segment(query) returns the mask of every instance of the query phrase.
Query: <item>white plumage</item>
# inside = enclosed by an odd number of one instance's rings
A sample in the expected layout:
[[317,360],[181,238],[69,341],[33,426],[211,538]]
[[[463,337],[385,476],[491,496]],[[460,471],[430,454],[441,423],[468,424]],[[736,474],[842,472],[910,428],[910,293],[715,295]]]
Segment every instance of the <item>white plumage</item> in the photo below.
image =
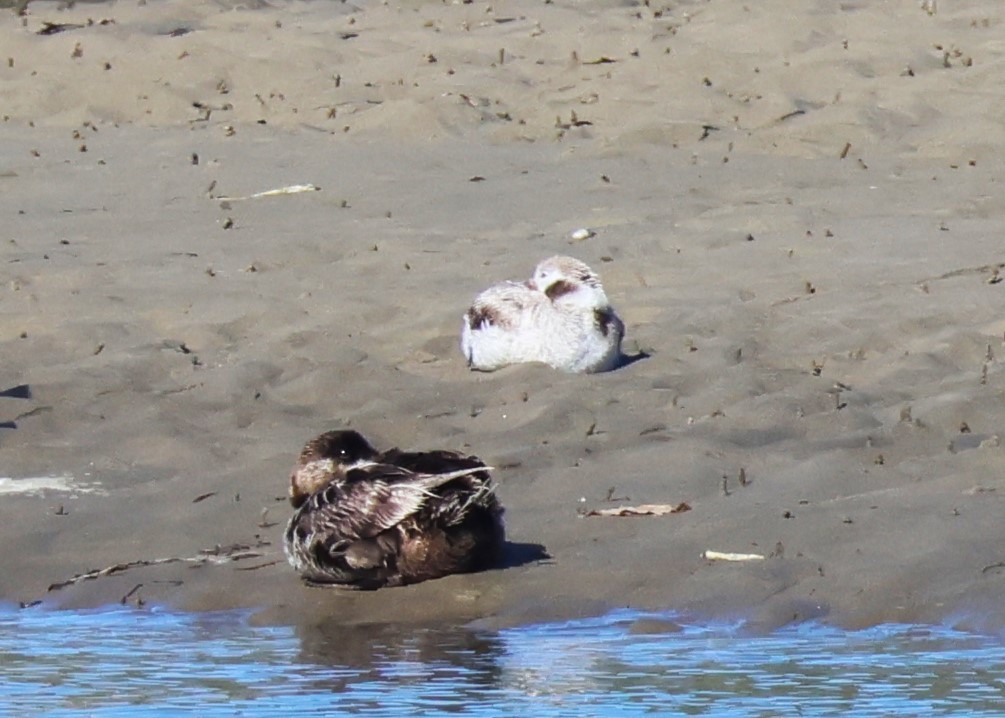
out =
[[471,368],[484,371],[492,371],[513,363],[541,362],[560,370],[579,373],[601,372],[616,368],[622,360],[621,344],[624,334],[624,325],[609,303],[598,276],[583,262],[568,256],[554,256],[539,263],[531,279],[525,283],[509,281],[494,285],[479,294],[463,317],[461,348]]

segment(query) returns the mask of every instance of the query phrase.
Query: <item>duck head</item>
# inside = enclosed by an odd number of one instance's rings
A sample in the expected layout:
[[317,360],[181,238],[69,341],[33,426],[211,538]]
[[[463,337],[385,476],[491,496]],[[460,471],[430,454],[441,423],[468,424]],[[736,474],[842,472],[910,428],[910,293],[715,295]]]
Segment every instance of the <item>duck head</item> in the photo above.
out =
[[557,255],[542,261],[537,266],[527,286],[532,289],[541,291],[554,302],[575,306],[582,306],[588,308],[602,307],[609,304],[599,277],[588,265],[572,257]]
[[289,495],[290,502],[295,508],[300,506],[313,494],[333,481],[344,479],[347,471],[357,466],[374,461],[378,456],[377,450],[358,432],[351,430],[336,430],[322,434],[308,442],[302,450],[296,465],[291,473]]

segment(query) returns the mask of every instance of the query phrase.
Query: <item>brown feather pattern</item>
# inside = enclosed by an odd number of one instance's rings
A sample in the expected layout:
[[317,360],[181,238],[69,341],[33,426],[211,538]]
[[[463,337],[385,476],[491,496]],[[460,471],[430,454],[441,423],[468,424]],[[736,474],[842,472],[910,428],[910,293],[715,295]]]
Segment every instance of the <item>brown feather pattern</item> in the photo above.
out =
[[[308,443],[301,455],[301,461],[314,462],[330,458],[335,469],[329,482],[304,500],[289,521],[284,537],[287,557],[307,582],[368,589],[413,583],[450,574],[482,570],[497,562],[504,536],[502,514],[487,467],[478,458],[447,451],[405,452],[395,449],[367,458],[369,444],[355,432],[331,432]],[[296,486],[298,473],[295,468],[292,481]],[[337,453],[345,463],[327,454]]]

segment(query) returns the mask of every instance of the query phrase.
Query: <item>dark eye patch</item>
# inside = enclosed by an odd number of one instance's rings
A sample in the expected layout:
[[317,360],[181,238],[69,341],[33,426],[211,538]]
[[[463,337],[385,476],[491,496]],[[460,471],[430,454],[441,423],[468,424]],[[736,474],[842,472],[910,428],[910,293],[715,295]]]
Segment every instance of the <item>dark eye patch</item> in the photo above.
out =
[[577,287],[574,283],[564,280],[559,280],[545,288],[545,293],[548,298],[552,300],[570,293],[576,291]]

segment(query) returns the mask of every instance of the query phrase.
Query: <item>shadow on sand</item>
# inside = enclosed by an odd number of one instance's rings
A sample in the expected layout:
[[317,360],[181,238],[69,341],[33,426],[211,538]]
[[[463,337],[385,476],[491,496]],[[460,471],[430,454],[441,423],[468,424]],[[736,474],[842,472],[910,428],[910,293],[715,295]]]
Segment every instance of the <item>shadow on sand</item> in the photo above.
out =
[[514,568],[528,564],[548,560],[552,558],[543,545],[534,543],[520,543],[507,541],[504,546],[502,557],[497,568],[502,569]]

